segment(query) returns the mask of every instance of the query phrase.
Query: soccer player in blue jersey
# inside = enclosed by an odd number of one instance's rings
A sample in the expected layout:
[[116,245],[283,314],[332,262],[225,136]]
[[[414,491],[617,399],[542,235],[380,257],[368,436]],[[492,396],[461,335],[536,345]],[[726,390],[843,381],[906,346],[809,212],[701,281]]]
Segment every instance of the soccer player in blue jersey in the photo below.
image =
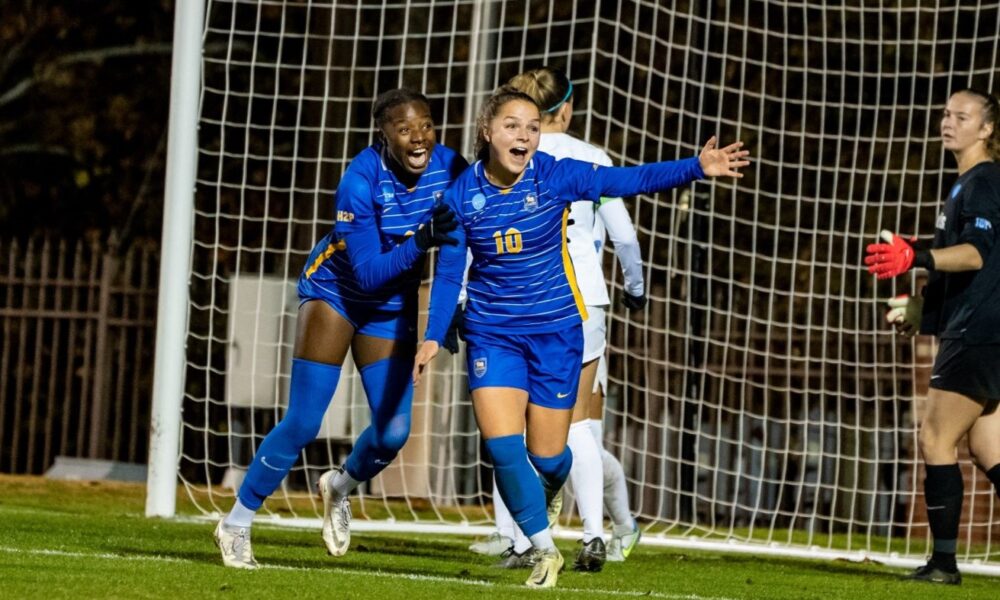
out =
[[943,205],[932,241],[908,241],[888,231],[882,233],[883,242],[869,245],[865,262],[870,272],[882,279],[900,276],[916,266],[929,270],[929,279],[921,295],[891,299],[886,318],[902,335],[927,334],[940,338],[917,440],[927,470],[924,486],[928,520],[933,539],[933,552],[928,562],[907,576],[911,580],[957,585],[962,579],[955,560],[964,492],[964,480],[957,459],[957,444],[967,435],[970,454],[1000,494],[1000,348],[1000,240],[996,237],[1000,224],[1000,146],[1000,102],[988,92],[968,89],[951,94],[939,123],[943,144],[956,158],[959,176]]
[[416,339],[417,295],[424,257],[431,247],[457,243],[448,235],[457,225],[454,213],[439,201],[445,190],[468,164],[457,152],[437,143],[428,101],[421,93],[399,88],[377,96],[372,113],[380,138],[353,159],[337,187],[335,227],[313,250],[297,283],[300,300],[287,413],[259,446],[230,513],[217,524],[215,538],[226,566],[247,569],[258,567],[251,550],[250,529],[255,513],[288,473],[304,447],[315,438],[337,384],[348,349],[352,350],[371,409],[371,424],[359,436],[343,467],[323,474],[319,482],[324,504],[323,538],[330,555],[341,556],[349,549],[351,512],[348,496],[359,484],[374,477],[390,463],[409,437],[412,396],[411,370]]
[[554,587],[564,559],[554,545],[546,514],[546,496],[551,497],[563,486],[573,459],[565,444],[576,397],[583,350],[582,318],[586,316],[566,250],[565,235],[569,204],[576,200],[650,193],[683,185],[706,176],[741,176],[737,169],[750,164],[739,142],[718,150],[712,137],[697,158],[628,168],[605,167],[568,158],[559,161],[539,151],[540,110],[530,96],[503,85],[484,103],[477,121],[476,163],[469,167],[445,194],[445,204],[457,213],[456,245],[442,247],[432,291],[428,327],[414,364],[413,379],[418,384],[423,369],[437,353],[448,329],[463,280],[467,250],[471,250],[465,319],[469,381],[476,418],[492,461],[500,493],[522,531],[529,537],[536,552],[536,562],[526,584],[532,587]]
[[[641,533],[630,511],[625,475],[621,463],[603,447],[603,392],[606,387],[607,371],[604,356],[606,345],[606,310],[611,302],[600,259],[606,233],[610,237],[624,276],[623,304],[630,310],[639,310],[645,305],[645,290],[640,248],[634,225],[622,198],[604,198],[597,202],[582,200],[571,203],[567,237],[568,249],[576,280],[589,317],[583,322],[584,346],[578,393],[566,444],[574,456],[568,482],[571,486],[583,527],[582,543],[573,568],[582,571],[601,571],[605,561],[624,561],[640,539]],[[569,157],[611,167],[612,161],[604,151],[567,133],[576,107],[573,84],[562,70],[554,67],[540,67],[515,76],[508,84],[530,95],[541,108],[541,131],[539,150],[560,159]],[[475,553],[503,555],[497,566],[508,568],[530,567],[533,556],[530,542],[516,526],[494,484],[493,498],[497,532],[470,547]],[[606,548],[604,538],[604,507],[614,523],[610,542]]]

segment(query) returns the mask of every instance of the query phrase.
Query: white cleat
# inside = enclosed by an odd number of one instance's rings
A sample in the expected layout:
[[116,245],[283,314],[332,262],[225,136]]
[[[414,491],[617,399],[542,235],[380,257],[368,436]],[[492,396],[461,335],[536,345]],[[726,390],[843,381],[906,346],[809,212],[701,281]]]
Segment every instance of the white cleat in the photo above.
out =
[[499,556],[509,549],[513,546],[513,540],[497,532],[493,532],[484,540],[478,541],[473,543],[469,546],[469,550],[477,554],[489,556]]
[[337,474],[341,472],[343,468],[338,468],[325,473],[320,477],[318,485],[323,500],[324,514],[322,533],[323,540],[330,555],[339,557],[345,555],[350,545],[350,525],[352,514],[349,500],[346,496],[338,499],[331,487],[332,481]]
[[221,552],[224,565],[233,568],[253,570],[259,567],[253,556],[250,537],[250,528],[238,527],[231,527],[224,525],[224,520],[220,520],[214,532],[214,539]]
[[536,561],[531,574],[526,581],[527,587],[544,588],[548,588],[555,587],[557,582],[559,573],[563,570],[564,563],[564,559],[557,549],[553,548],[545,551],[536,551]]
[[636,522],[633,520],[633,528],[620,533],[617,527],[614,528],[612,536],[607,548],[607,553],[606,560],[609,562],[623,562],[630,554],[638,544],[641,537],[641,532]]

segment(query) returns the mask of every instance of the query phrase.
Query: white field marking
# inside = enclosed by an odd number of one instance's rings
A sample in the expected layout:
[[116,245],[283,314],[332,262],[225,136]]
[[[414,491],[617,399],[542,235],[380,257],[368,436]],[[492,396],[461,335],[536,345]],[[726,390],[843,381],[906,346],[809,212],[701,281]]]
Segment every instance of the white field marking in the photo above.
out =
[[[317,568],[276,565],[261,565],[261,569],[280,571],[307,572],[331,572],[341,575],[351,575],[439,583],[450,583],[471,586],[516,590],[524,590],[524,586],[505,584],[499,584],[484,580],[454,578],[430,575],[391,573],[375,571],[334,568]],[[195,564],[199,561],[162,556],[128,555],[109,553],[93,553],[45,549],[25,549],[0,546],[0,553],[87,559],[102,559],[124,561],[144,561]],[[587,596],[641,597],[658,598],[669,600],[735,600],[730,598],[715,596],[702,596],[694,594],[668,594],[651,591],[635,591],[561,587],[557,587],[559,592],[579,594]]]

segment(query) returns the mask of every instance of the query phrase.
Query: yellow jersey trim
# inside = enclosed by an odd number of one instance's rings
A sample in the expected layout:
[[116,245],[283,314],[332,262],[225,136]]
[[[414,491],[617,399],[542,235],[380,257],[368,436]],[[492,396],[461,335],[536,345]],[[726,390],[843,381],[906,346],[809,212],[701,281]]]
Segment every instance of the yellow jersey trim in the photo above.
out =
[[570,211],[568,204],[564,210],[562,220],[562,242],[561,249],[564,269],[566,273],[569,285],[573,294],[575,302],[582,319],[586,321],[589,317],[586,307],[575,276],[575,270],[569,254],[568,247],[567,230]]
[[310,278],[317,271],[321,264],[331,257],[336,251],[346,249],[346,244],[344,240],[340,240],[334,244],[328,244],[327,248],[321,253],[317,257],[307,270],[306,269],[305,275],[307,279]]

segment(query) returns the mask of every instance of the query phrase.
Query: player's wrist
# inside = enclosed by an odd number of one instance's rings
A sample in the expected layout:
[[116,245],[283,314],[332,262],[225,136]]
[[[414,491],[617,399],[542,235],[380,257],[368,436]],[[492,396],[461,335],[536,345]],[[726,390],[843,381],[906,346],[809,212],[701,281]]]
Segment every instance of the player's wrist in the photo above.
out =
[[917,250],[914,255],[912,266],[914,268],[923,268],[927,270],[935,270],[935,260],[931,250]]

